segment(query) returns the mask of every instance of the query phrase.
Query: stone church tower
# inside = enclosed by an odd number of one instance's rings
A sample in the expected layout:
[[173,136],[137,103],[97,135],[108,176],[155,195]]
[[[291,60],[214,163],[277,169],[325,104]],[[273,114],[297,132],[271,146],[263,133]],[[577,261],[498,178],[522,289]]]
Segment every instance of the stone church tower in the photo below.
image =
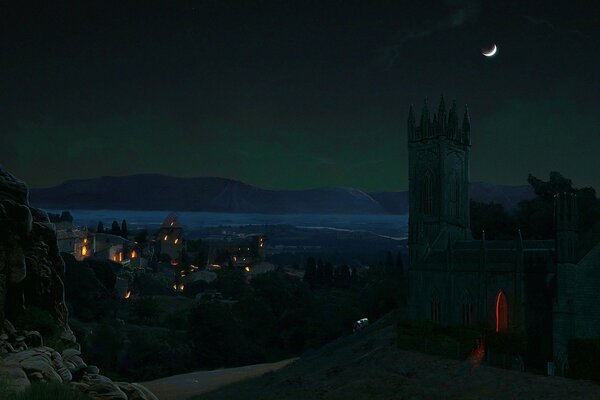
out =
[[466,108],[460,126],[455,102],[447,112],[442,96],[437,112],[431,119],[426,98],[424,103],[419,122],[417,126],[412,105],[409,112],[408,123],[409,185],[409,255],[411,263],[418,262],[432,249],[446,248],[451,241],[471,239],[469,207],[469,162],[470,140],[470,118]]

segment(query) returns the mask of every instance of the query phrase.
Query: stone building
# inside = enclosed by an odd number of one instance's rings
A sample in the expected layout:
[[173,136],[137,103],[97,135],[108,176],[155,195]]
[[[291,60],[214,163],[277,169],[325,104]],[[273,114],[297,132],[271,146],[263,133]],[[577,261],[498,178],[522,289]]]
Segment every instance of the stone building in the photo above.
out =
[[237,235],[227,235],[207,237],[202,239],[202,244],[201,249],[207,258],[206,266],[219,268],[228,265],[249,270],[266,260],[266,236],[262,234],[257,234],[243,235],[239,234]]
[[170,214],[162,223],[156,240],[157,248],[158,246],[157,253],[160,255],[166,255],[170,258],[173,265],[179,265],[185,250],[185,241],[182,224],[178,220],[175,214]]
[[428,320],[449,325],[484,325],[498,332],[509,330],[524,333],[533,347],[528,350],[541,355],[544,347],[552,346],[554,360],[561,368],[565,363],[570,338],[600,338],[600,305],[594,300],[600,288],[600,243],[584,248],[579,245],[577,198],[571,194],[555,195],[555,236],[542,240],[523,240],[519,231],[513,240],[486,240],[484,231],[481,240],[473,240],[470,229],[469,192],[470,117],[467,108],[460,123],[455,104],[447,111],[442,97],[437,113],[431,119],[426,100],[418,124],[411,105],[408,120],[409,183],[409,314],[412,320]]

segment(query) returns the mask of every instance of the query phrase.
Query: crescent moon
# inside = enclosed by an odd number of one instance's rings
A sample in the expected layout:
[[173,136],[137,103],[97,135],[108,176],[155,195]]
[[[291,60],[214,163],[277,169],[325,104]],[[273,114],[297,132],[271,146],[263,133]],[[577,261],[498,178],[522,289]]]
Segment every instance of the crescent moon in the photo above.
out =
[[495,43],[491,49],[482,49],[482,55],[484,55],[486,57],[490,57],[494,56],[497,52],[498,48],[497,47]]

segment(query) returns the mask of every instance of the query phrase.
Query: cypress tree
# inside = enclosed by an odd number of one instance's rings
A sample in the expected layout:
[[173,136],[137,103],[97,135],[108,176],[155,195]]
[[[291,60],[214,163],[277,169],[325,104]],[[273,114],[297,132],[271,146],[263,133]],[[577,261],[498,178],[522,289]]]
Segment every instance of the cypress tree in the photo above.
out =
[[120,235],[120,227],[117,221],[113,221],[112,224],[110,233],[114,235]]
[[121,235],[123,238],[127,238],[128,234],[127,223],[125,219],[122,221],[121,228]]
[[104,233],[104,226],[102,222],[103,221],[99,221],[97,227],[97,233]]

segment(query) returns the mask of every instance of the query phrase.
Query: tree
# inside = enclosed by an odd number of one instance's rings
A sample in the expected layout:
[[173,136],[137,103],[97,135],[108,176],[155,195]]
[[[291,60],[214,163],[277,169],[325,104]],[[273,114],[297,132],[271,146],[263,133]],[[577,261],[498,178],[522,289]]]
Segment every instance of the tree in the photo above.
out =
[[485,231],[486,239],[496,240],[505,239],[511,239],[516,237],[517,228],[515,218],[505,210],[504,206],[498,203],[486,203],[471,201],[470,206],[470,213],[471,219],[470,221],[472,234],[474,239],[481,239],[483,230]]
[[393,258],[391,251],[388,251],[386,256],[385,273],[389,274],[393,272],[394,263]]
[[358,283],[358,270],[354,265],[351,269],[350,283],[353,285],[357,283]]
[[62,221],[71,222],[71,223],[73,222],[73,218],[70,212],[68,211],[63,211],[60,217],[61,222]]
[[219,290],[225,297],[237,299],[242,297],[247,289],[246,278],[245,274],[240,269],[227,267],[225,268],[221,268],[217,273],[217,277],[214,283],[215,288]]
[[553,219],[554,209],[554,195],[558,193],[576,193],[579,215],[579,231],[583,233],[590,230],[600,219],[600,202],[596,197],[596,192],[592,187],[574,188],[571,180],[554,171],[549,174],[548,182],[541,180],[532,175],[528,176],[528,181],[534,190],[536,197],[520,203],[516,213],[517,226],[521,229],[524,238],[541,239],[547,239],[554,236],[554,223]]
[[102,221],[99,221],[97,227],[97,233],[104,233],[104,226]]
[[322,284],[324,288],[328,289],[332,287],[333,286],[334,270],[333,266],[330,262],[326,262],[323,269],[322,280],[323,278]]
[[127,223],[125,219],[123,219],[121,226],[121,231],[120,233],[123,238],[127,238],[128,234]]
[[148,240],[148,231],[145,229],[136,233],[135,237],[134,238],[135,242],[140,243],[146,243]]
[[138,297],[133,303],[131,311],[135,318],[140,321],[144,323],[149,323],[154,321],[160,312],[160,303],[158,299],[150,296]]
[[315,287],[318,289],[322,288],[324,283],[324,270],[325,268],[324,263],[322,259],[318,259],[317,264],[317,269]]
[[117,221],[113,221],[112,224],[111,228],[110,233],[114,235],[120,235],[121,231],[120,227]]
[[343,265],[337,268],[336,267],[335,275],[334,286],[342,288],[345,288],[349,287],[351,280],[351,276],[350,269],[347,265]]
[[396,257],[396,272],[401,275],[404,274],[404,266],[401,252],[399,250]]
[[312,290],[316,287],[317,279],[317,264],[314,258],[310,256],[307,260],[305,271],[303,279],[309,286]]

